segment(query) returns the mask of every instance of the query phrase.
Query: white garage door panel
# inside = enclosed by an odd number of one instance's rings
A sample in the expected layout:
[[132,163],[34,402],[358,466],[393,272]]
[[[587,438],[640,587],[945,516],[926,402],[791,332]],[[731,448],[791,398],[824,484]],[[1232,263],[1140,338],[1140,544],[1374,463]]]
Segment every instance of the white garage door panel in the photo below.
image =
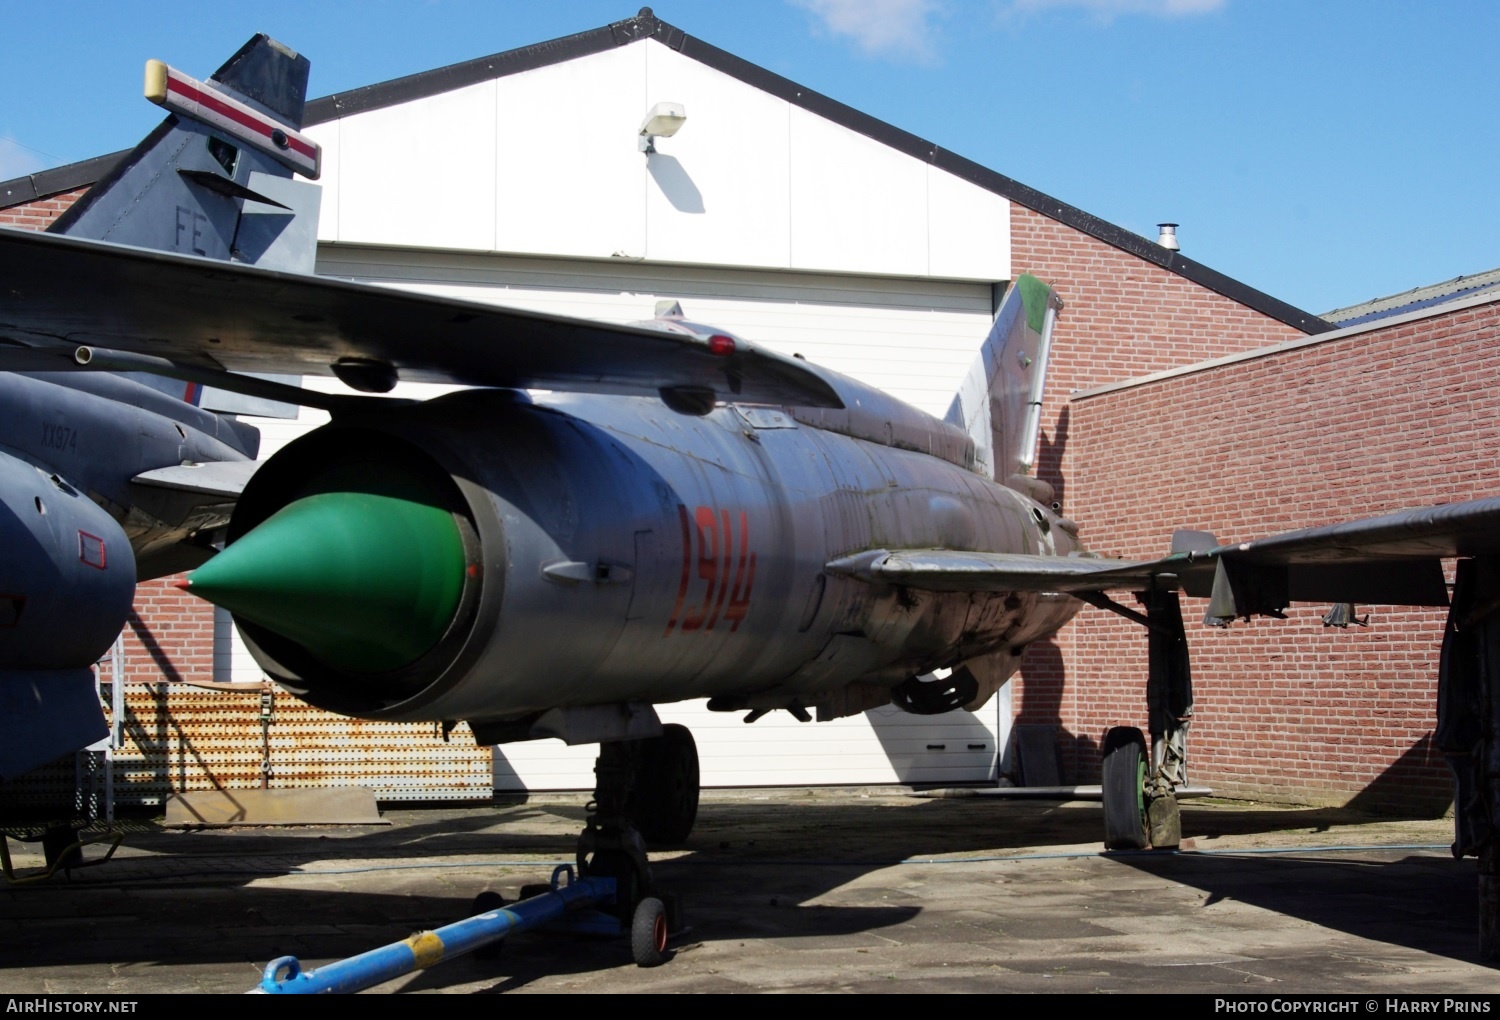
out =
[[[994,777],[999,741],[1000,698],[975,714],[960,711],[932,717],[911,716],[890,707],[827,723],[800,723],[778,711],[746,726],[742,713],[712,713],[699,701],[657,706],[663,722],[684,724],[692,731],[700,754],[701,779],[703,787],[780,786],[885,783],[923,784],[980,781]],[[504,745],[495,750],[495,788],[502,790],[591,789],[596,745],[566,746],[556,739]]]
[[990,285],[903,278],[885,278],[511,257],[325,245],[319,255],[318,272],[399,286],[453,297],[616,322],[650,319],[657,299],[678,299],[689,318],[715,325],[787,354],[799,353],[810,360],[878,386],[930,413],[943,414],[990,325]]

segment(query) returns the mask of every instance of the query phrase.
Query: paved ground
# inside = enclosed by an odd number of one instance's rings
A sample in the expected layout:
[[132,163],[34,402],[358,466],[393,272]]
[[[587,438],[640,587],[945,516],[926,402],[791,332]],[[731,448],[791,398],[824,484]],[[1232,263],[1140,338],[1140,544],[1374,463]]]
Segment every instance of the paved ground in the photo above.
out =
[[[986,991],[1490,994],[1500,990],[1500,970],[1476,962],[1475,864],[1448,857],[1451,822],[1376,820],[1343,812],[1194,801],[1183,808],[1191,849],[1177,854],[1100,855],[1098,804],[919,798],[883,791],[779,791],[773,794],[707,794],[696,830],[685,850],[652,856],[659,883],[684,897],[689,927],[666,966],[642,971],[621,942],[518,935],[491,962],[464,957],[381,987],[404,992],[884,991]],[[476,892],[489,888],[513,897],[522,883],[545,880],[549,862],[566,860],[584,814],[581,797],[461,809],[390,811],[388,827],[168,832],[135,822],[117,859],[60,881],[0,888],[0,992],[143,993],[175,991],[242,992],[255,985],[267,960],[290,953],[312,967],[464,917]]]

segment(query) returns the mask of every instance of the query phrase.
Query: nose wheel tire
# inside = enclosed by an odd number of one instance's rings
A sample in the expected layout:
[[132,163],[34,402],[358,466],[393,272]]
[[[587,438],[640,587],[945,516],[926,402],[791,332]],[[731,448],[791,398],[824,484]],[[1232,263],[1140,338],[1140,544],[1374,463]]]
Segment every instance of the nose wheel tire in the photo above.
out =
[[632,818],[648,845],[654,847],[680,845],[692,831],[698,809],[700,785],[699,761],[694,740],[689,730],[681,725],[667,723],[658,737],[640,741],[640,765],[626,812]]
[[1144,849],[1150,845],[1147,823],[1144,789],[1147,762],[1144,736],[1139,729],[1131,727],[1113,727],[1106,735],[1102,753],[1102,793],[1106,850]]
[[656,967],[665,961],[668,930],[668,922],[663,901],[655,897],[646,897],[637,904],[633,914],[631,929],[631,948],[635,963],[641,967]]

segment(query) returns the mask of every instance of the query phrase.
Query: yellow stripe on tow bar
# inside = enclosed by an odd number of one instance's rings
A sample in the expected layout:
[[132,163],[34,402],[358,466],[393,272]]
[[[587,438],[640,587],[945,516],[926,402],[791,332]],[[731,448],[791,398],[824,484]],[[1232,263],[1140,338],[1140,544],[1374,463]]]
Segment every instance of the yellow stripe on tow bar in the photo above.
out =
[[445,946],[441,938],[432,931],[422,931],[413,934],[405,940],[405,944],[411,949],[417,969],[424,969],[442,961],[445,951]]

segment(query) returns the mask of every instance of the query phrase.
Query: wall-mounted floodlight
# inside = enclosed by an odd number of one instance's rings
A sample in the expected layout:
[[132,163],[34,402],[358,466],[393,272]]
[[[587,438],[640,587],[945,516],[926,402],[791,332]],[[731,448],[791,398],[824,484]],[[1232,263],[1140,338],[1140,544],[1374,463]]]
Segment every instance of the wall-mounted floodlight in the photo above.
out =
[[655,153],[655,138],[660,137],[670,137],[676,134],[687,118],[683,104],[667,102],[654,105],[643,120],[640,127],[638,142],[639,151],[649,154]]

